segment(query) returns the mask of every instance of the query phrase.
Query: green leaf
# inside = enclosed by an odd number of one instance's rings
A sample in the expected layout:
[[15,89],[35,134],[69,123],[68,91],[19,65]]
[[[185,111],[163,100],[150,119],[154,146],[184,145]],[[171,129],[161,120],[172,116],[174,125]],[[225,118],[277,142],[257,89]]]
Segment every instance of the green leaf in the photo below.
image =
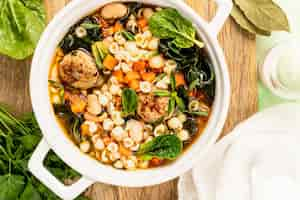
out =
[[175,9],[167,8],[153,14],[149,21],[149,27],[154,36],[158,37],[161,39],[173,39],[172,43],[174,43],[177,47],[182,48],[191,48],[195,43],[198,47],[203,48],[204,44],[196,39],[196,31],[191,22],[185,18]]
[[239,24],[241,28],[251,33],[256,35],[257,34],[261,35],[270,36],[271,33],[269,31],[265,31],[258,28],[252,23],[251,23],[240,9],[237,5],[234,4],[233,7],[231,14],[231,15],[237,24]]
[[27,136],[23,136],[19,138],[21,143],[25,148],[26,150],[33,151],[40,141],[41,137],[42,136],[34,135],[25,135]]
[[153,158],[154,157],[162,159],[174,160],[175,159],[179,156],[182,151],[183,145],[180,139],[175,135],[163,135],[161,136],[155,137],[154,139],[148,142],[141,145],[137,153],[137,155],[143,156],[142,157],[142,159],[149,160]]
[[45,13],[42,0],[39,0],[1,0],[0,3],[0,53],[11,57],[17,59],[22,59],[26,58],[32,54],[43,30],[45,26]]
[[155,96],[164,97],[170,97],[171,93],[169,91],[165,90],[157,90],[153,92]]
[[254,24],[257,27],[262,30],[269,31],[290,31],[290,28],[287,16],[281,8],[271,0],[235,0],[236,5],[241,9],[250,22]]
[[176,102],[174,98],[172,98],[174,97],[170,98],[168,106],[168,114],[171,114],[175,109],[175,104]]
[[122,92],[122,112],[124,116],[127,116],[134,115],[137,108],[138,102],[138,98],[136,92],[133,90],[128,88],[124,88]]
[[42,199],[39,193],[36,189],[31,183],[27,183],[27,184],[24,191],[21,195],[19,199],[20,200],[42,200]]
[[18,199],[19,195],[20,195],[24,188],[24,178],[23,176],[7,174],[8,175],[0,176],[0,200],[14,200]]

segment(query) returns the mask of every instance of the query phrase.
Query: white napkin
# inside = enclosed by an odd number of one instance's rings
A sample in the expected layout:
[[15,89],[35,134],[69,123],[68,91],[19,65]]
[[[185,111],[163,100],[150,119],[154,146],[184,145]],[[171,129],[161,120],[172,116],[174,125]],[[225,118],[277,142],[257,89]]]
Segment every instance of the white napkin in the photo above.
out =
[[197,166],[180,178],[178,185],[179,200],[280,200],[284,199],[293,200],[300,199],[300,104],[284,104],[266,110],[252,117],[235,128],[230,134],[214,145]]

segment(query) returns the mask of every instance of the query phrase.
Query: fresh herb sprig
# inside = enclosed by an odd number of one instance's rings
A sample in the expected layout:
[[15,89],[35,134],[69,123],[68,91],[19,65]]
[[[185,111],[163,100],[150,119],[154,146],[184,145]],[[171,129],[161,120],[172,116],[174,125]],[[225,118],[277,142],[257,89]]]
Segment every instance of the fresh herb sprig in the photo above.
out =
[[163,97],[168,97],[170,98],[168,106],[168,114],[170,114],[174,111],[176,107],[178,107],[180,111],[184,111],[186,108],[185,104],[182,98],[178,96],[178,94],[176,86],[176,82],[175,78],[174,73],[171,73],[170,77],[171,87],[171,91],[163,90],[158,90],[154,91],[154,95],[156,96]]
[[[41,138],[41,131],[37,123],[33,114],[29,113],[21,119],[19,119],[10,114],[5,107],[0,106],[0,189],[0,200],[17,200],[15,199],[23,200],[60,200],[57,196],[41,183],[29,172],[27,165],[30,158],[34,150]],[[44,162],[45,166],[60,180],[63,181],[67,179],[73,179],[80,176],[77,172],[70,168],[51,151]],[[76,200],[89,200],[82,196]]]

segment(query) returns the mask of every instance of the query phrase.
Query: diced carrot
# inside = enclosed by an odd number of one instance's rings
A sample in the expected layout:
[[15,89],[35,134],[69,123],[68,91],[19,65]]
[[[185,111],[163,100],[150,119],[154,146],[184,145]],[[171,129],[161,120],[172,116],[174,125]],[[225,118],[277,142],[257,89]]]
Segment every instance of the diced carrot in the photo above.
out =
[[139,73],[134,71],[132,71],[128,72],[125,76],[125,82],[128,83],[133,80],[137,80],[140,79],[140,74]]
[[111,55],[109,53],[105,58],[103,62],[104,67],[109,70],[113,70],[114,67],[118,64],[118,60]]
[[196,97],[197,95],[197,90],[193,89],[195,90],[191,90],[188,95],[191,97]]
[[123,29],[123,25],[118,21],[114,24],[114,31],[115,33],[121,31]]
[[146,81],[151,82],[155,80],[156,74],[153,72],[141,72],[141,76],[144,81]]
[[148,24],[148,21],[144,18],[140,18],[142,19],[139,19],[137,23],[139,28],[141,29],[145,28]]
[[119,151],[121,155],[125,156],[129,156],[133,153],[128,149],[126,148],[122,145],[119,146]]
[[163,164],[164,162],[165,161],[158,158],[152,158],[150,161],[150,165],[153,166],[158,166]]
[[133,70],[136,71],[144,71],[147,65],[148,64],[144,61],[136,61],[138,62],[134,62],[133,65]]
[[120,70],[115,71],[113,72],[113,76],[116,77],[117,81],[120,83],[122,83],[124,80],[124,75],[122,71]]
[[80,113],[84,112],[85,108],[86,108],[87,102],[78,95],[71,95],[69,100],[70,100],[71,105],[71,109],[73,113]]
[[81,135],[85,136],[89,136],[90,134],[89,129],[89,125],[87,124],[82,124],[80,128],[81,132]]
[[111,143],[112,141],[110,137],[107,136],[103,138],[103,141],[105,145],[107,145]]
[[176,87],[180,86],[181,85],[185,85],[185,81],[184,76],[182,73],[176,73],[175,76],[176,83]]
[[129,87],[135,90],[138,90],[139,88],[139,82],[140,84],[139,80],[133,79],[135,80],[131,80],[129,83]]

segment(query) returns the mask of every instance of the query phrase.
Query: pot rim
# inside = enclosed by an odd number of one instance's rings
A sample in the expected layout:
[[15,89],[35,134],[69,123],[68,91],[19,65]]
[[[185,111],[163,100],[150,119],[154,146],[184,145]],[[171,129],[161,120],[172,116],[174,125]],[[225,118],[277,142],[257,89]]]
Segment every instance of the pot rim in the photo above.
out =
[[[32,101],[32,106],[44,137],[47,141],[51,149],[67,164],[87,178],[91,180],[121,186],[136,187],[147,186],[161,183],[175,178],[192,168],[198,162],[208,149],[218,138],[225,122],[229,106],[230,98],[230,85],[226,62],[222,51],[215,36],[209,28],[207,23],[200,17],[188,6],[184,3],[180,1],[164,0],[166,1],[154,0],[139,0],[139,2],[162,6],[168,6],[173,7],[193,21],[204,43],[215,68],[216,78],[216,95],[211,116],[203,133],[186,152],[175,161],[168,165],[161,167],[144,170],[131,171],[117,170],[112,167],[104,165],[90,157],[82,153],[76,145],[69,139],[65,135],[62,129],[56,120],[52,110],[48,93],[48,75],[51,62],[56,48],[59,42],[66,33],[71,25],[75,24],[78,20],[94,11],[95,5],[98,8],[107,3],[116,1],[120,3],[120,0],[92,0],[66,6],[52,21],[48,26],[42,36],[36,49],[33,59],[30,77],[30,93]],[[129,2],[126,0],[121,0],[121,2]]]

